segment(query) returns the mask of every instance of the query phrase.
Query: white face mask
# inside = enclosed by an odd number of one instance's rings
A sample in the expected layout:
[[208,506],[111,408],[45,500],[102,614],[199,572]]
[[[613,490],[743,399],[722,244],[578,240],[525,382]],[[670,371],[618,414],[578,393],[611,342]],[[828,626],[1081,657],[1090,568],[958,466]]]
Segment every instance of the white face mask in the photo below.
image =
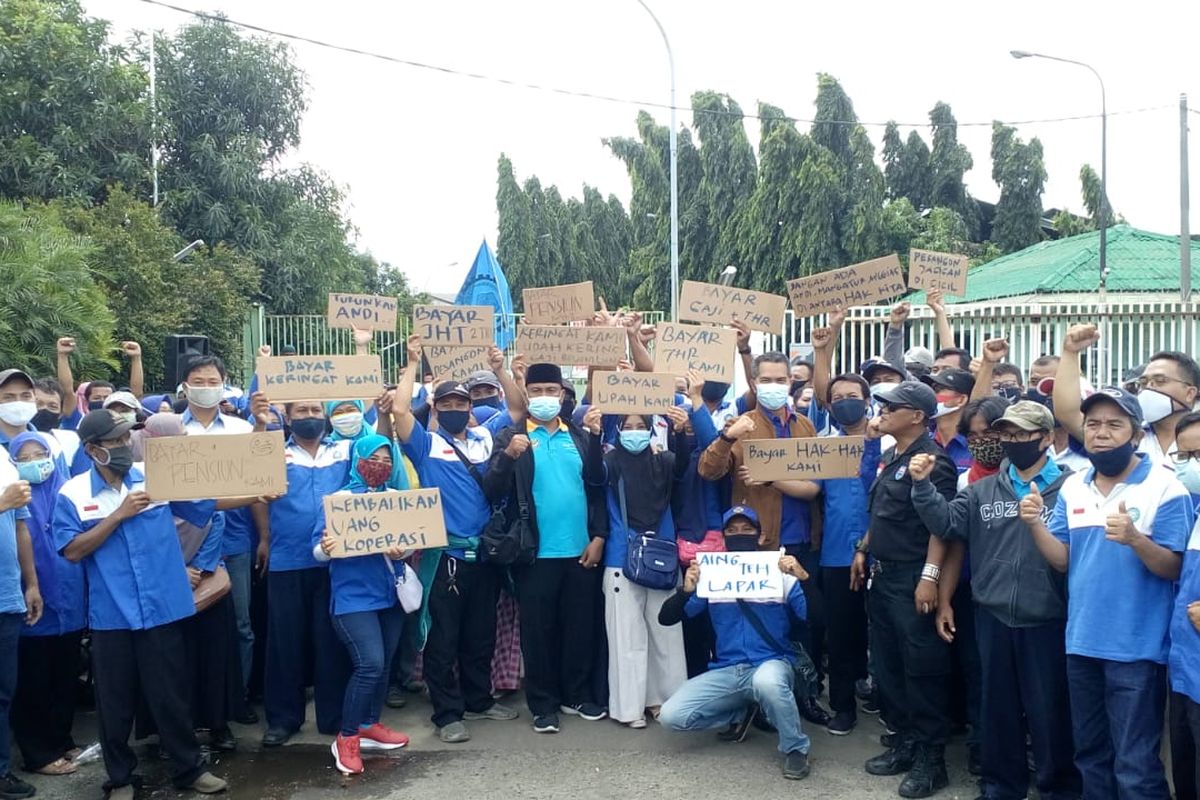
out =
[[1175,464],[1175,475],[1192,494],[1200,494],[1200,462],[1193,458],[1182,464]]
[[776,411],[784,407],[788,400],[788,386],[780,384],[760,384],[756,386],[756,396],[759,403],[766,409],[772,411]]
[[36,414],[37,410],[35,403],[30,401],[13,401],[0,404],[0,421],[15,427],[26,427]]
[[186,385],[186,393],[188,401],[200,408],[207,409],[215,408],[219,406],[224,394],[224,387],[220,386],[212,387],[207,387]]
[[1153,389],[1145,388],[1138,393],[1137,398],[1145,423],[1152,424],[1158,422],[1170,415],[1174,410],[1174,402],[1172,398]]
[[121,420],[130,424],[136,424],[137,421],[136,412],[131,411],[129,412],[115,412],[115,416]]
[[356,436],[361,432],[363,425],[363,413],[356,411],[338,414],[330,419],[331,427],[339,434],[345,437],[352,437]]
[[884,382],[871,385],[869,389],[870,394],[873,399],[878,399],[879,394],[890,390],[897,384]]

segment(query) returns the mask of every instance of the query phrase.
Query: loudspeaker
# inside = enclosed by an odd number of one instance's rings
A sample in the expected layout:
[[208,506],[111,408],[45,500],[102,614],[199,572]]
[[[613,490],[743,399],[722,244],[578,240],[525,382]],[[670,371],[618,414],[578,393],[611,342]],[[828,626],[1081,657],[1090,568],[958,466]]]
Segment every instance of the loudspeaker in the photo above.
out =
[[172,395],[183,378],[183,372],[190,360],[198,356],[205,356],[210,354],[209,337],[200,335],[168,335],[165,339],[164,351],[165,355],[165,379],[170,383],[163,388]]

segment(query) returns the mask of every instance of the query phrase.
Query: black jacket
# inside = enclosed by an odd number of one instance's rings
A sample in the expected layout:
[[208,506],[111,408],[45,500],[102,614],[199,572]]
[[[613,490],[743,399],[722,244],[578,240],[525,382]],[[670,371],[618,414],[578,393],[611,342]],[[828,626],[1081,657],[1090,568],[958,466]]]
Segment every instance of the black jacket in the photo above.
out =
[[[527,497],[533,498],[530,509],[530,521],[535,533],[537,529],[537,502],[533,497],[534,459],[532,446],[515,461],[504,452],[514,435],[526,433],[525,423],[521,422],[496,434],[490,464],[483,477],[483,491],[492,504],[504,504],[505,514],[511,524],[518,512],[516,497],[516,482],[520,480]],[[567,423],[569,431],[583,462],[581,478],[584,485],[588,506],[587,514],[589,539],[608,537],[608,516],[606,504],[606,477],[599,437],[593,437],[574,424]]]

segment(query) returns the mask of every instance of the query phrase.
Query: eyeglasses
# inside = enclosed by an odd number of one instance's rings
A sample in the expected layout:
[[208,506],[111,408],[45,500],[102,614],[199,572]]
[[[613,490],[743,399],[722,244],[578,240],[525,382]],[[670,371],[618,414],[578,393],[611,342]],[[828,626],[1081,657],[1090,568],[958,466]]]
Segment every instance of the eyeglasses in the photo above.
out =
[[885,402],[880,404],[880,411],[883,413],[893,413],[899,410],[916,410],[913,406],[901,404],[889,403]]
[[1200,460],[1200,451],[1176,451],[1169,456],[1174,463],[1181,466],[1186,464],[1189,460]]
[[1179,383],[1185,386],[1193,386],[1195,385],[1187,381],[1163,374],[1156,374],[1154,375],[1143,375],[1136,380],[1136,386],[1140,389],[1148,388],[1159,390],[1166,388],[1169,383]]
[[1012,443],[1033,441],[1040,438],[1050,431],[1039,430],[1033,431],[1002,431],[998,432],[998,437],[1000,442]]

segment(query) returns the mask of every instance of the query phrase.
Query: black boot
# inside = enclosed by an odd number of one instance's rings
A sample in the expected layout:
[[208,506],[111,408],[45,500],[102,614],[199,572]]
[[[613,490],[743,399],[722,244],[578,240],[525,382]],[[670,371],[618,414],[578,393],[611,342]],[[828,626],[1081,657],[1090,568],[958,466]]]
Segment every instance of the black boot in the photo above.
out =
[[812,696],[806,696],[798,702],[798,705],[801,716],[806,720],[818,726],[827,726],[832,719],[832,716],[829,711],[822,707],[818,699]]
[[930,745],[922,743],[917,745],[913,766],[902,782],[899,788],[899,796],[907,798],[927,798],[948,785],[948,778],[945,763],[943,746]]
[[880,776],[889,776],[902,774],[907,772],[913,768],[914,760],[914,743],[908,737],[901,737],[898,742],[884,753],[867,761],[864,768],[868,774]]

